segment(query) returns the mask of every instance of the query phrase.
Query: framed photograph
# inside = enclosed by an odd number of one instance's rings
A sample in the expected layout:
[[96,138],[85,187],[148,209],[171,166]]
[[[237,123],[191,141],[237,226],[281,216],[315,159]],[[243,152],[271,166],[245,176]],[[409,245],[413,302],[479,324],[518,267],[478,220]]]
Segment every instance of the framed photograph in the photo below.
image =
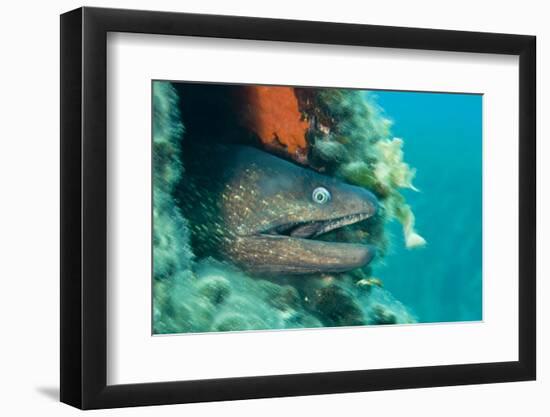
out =
[[85,409],[533,380],[536,374],[535,259],[535,37],[531,36],[83,7],[61,15],[61,401]]

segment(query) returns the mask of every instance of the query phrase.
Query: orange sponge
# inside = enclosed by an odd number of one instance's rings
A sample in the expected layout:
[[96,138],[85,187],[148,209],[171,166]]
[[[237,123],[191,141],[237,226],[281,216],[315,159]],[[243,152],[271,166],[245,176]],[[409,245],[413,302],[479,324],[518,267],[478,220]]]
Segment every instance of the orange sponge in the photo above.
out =
[[302,115],[299,109],[297,98],[293,87],[269,86],[246,86],[243,93],[245,107],[244,124],[257,135],[266,147],[287,153],[294,159],[304,163],[307,156],[307,144],[305,136],[310,124]]

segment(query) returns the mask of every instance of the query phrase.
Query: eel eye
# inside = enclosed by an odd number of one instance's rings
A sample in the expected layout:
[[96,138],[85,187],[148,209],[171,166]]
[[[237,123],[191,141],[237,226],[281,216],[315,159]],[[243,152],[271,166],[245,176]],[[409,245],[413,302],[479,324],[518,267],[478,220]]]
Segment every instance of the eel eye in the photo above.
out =
[[331,200],[331,195],[329,191],[325,188],[323,187],[319,187],[314,189],[312,193],[312,197],[313,201],[319,204],[324,204]]

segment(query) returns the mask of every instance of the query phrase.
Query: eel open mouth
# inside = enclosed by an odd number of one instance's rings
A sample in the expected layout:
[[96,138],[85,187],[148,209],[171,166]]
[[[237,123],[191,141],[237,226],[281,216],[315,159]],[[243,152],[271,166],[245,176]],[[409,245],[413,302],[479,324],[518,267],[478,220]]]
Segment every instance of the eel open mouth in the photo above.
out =
[[372,245],[361,243],[338,242],[317,240],[315,238],[328,232],[353,224],[371,217],[372,213],[363,212],[330,219],[287,223],[270,228],[258,233],[241,237],[239,241],[238,261],[244,269],[249,269],[256,273],[277,274],[306,274],[332,272],[342,272],[367,265],[375,256],[376,250]]
[[262,235],[281,236],[285,236],[293,238],[309,239],[313,239],[321,235],[329,232],[333,230],[365,220],[373,215],[369,213],[357,213],[333,219],[309,221],[287,223],[270,228],[261,233]]

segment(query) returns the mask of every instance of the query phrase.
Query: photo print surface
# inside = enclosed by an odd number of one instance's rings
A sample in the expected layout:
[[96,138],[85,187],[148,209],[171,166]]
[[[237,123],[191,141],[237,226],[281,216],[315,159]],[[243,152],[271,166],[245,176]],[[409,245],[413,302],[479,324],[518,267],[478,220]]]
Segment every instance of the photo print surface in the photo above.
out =
[[449,93],[261,85],[225,84],[153,80],[152,85],[153,218],[152,334],[168,334],[477,321],[482,320],[482,95]]

